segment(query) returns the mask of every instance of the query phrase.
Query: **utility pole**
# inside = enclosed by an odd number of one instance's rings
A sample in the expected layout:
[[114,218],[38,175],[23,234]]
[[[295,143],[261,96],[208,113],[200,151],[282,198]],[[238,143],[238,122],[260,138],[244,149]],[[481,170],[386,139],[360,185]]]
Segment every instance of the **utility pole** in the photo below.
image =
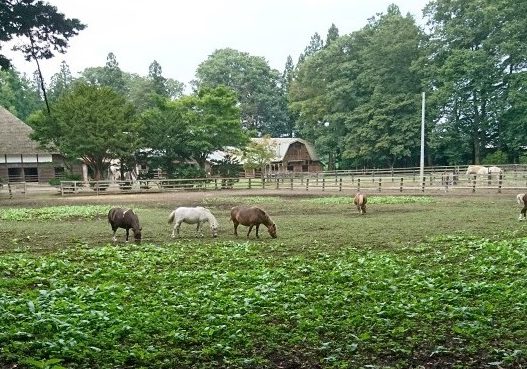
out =
[[424,141],[425,129],[425,92],[422,92],[422,104],[421,125],[421,136],[420,157],[420,185],[423,183],[424,179],[424,147],[425,139]]

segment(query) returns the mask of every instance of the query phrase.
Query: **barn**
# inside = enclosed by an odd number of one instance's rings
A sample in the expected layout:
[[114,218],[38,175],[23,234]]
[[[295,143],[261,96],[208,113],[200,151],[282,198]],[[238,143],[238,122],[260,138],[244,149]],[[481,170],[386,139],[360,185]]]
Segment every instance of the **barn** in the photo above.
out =
[[47,151],[39,147],[37,143],[31,140],[29,136],[33,129],[23,122],[6,109],[0,106],[0,182],[48,182],[51,178],[60,177],[64,172],[65,165],[62,157],[57,153]]
[[[267,144],[273,150],[275,155],[267,169],[267,174],[275,175],[276,174],[290,174],[308,172],[319,172],[323,170],[321,162],[312,144],[305,140],[298,138],[252,138],[251,140],[259,144]],[[252,173],[246,173],[249,177]]]

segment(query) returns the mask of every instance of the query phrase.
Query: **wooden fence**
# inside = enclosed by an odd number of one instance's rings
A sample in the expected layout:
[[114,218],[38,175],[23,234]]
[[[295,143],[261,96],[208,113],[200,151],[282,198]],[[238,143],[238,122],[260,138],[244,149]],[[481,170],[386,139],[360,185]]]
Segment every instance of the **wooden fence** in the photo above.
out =
[[480,175],[459,175],[451,172],[427,174],[422,182],[418,174],[394,176],[380,175],[346,175],[327,172],[298,176],[267,178],[218,178],[143,180],[135,181],[102,181],[85,183],[78,181],[61,181],[60,192],[63,196],[70,194],[91,194],[100,195],[114,193],[137,193],[183,191],[213,191],[230,189],[234,190],[239,189],[249,190],[254,189],[336,192],[360,191],[371,193],[380,193],[384,192],[395,193],[470,192],[468,193],[485,192],[500,193],[504,191],[527,191],[527,173],[515,173]]

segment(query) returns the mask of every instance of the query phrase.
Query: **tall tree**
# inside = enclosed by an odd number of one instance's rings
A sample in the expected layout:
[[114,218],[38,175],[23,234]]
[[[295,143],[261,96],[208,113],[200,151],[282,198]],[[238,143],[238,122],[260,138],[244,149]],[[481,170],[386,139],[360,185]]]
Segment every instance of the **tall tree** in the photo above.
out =
[[280,76],[278,71],[270,68],[266,60],[261,57],[252,56],[246,53],[231,49],[217,50],[205,61],[200,64],[196,72],[197,79],[193,84],[198,89],[205,87],[227,86],[236,92],[240,103],[242,122],[245,128],[252,131],[257,135],[268,134],[275,136],[287,135],[287,118],[284,98],[280,93]]
[[62,61],[60,65],[60,70],[55,74],[51,77],[49,90],[50,92],[50,100],[54,100],[58,98],[68,90],[71,86],[74,80],[69,67],[65,61]]
[[432,32],[429,44],[430,56],[425,62],[428,67],[429,84],[434,93],[440,113],[436,119],[439,137],[464,132],[464,139],[469,140],[471,161],[479,164],[488,150],[505,149],[517,156],[520,150],[518,144],[511,142],[512,148],[507,140],[509,128],[525,127],[525,118],[514,119],[514,123],[506,122],[505,118],[518,117],[514,111],[517,104],[518,92],[524,89],[524,77],[527,60],[527,53],[524,40],[527,36],[524,15],[527,11],[527,4],[521,1],[491,0],[434,0],[429,3],[425,10]]
[[358,32],[336,39],[327,47],[307,58],[298,68],[290,92],[291,108],[298,114],[297,125],[302,136],[313,141],[321,154],[328,157],[330,167],[347,162],[352,165],[393,165],[415,160],[419,146],[419,103],[420,81],[411,66],[418,56],[421,37],[419,29],[411,16],[403,17],[396,6],[390,6],[386,13],[370,20],[368,25]]
[[7,70],[3,69],[0,69],[0,105],[9,110],[21,120],[26,121],[29,115],[43,106],[43,102],[40,98],[38,85],[32,80],[28,79],[26,75],[22,75],[13,68]]
[[[14,50],[20,50],[27,61],[33,60],[36,62],[42,89],[48,112],[50,111],[44,81],[40,67],[39,60],[52,58],[55,52],[64,53],[68,45],[68,40],[86,27],[76,18],[71,19],[58,12],[56,7],[39,0],[3,0],[0,9],[0,42],[9,41],[15,37],[21,41],[14,46]],[[4,55],[0,54],[0,65],[6,68],[10,62]],[[26,42],[22,42],[25,38]]]
[[127,93],[127,88],[125,80],[124,73],[120,68],[114,53],[110,52],[107,56],[107,60],[104,67],[90,67],[85,69],[81,74],[82,79],[93,85],[110,87],[111,88],[118,93],[123,95]]
[[30,123],[34,129],[33,138],[46,147],[51,147],[61,152],[66,158],[73,159],[81,158],[93,172],[96,181],[102,178],[112,159],[120,159],[124,153],[133,152],[137,147],[139,140],[132,137],[138,137],[139,128],[136,122],[133,106],[111,88],[78,83],[67,93],[63,95],[53,104],[51,117],[42,113],[35,115]]
[[326,47],[328,46],[339,37],[339,32],[337,27],[332,23],[331,27],[328,30],[328,31],[325,44],[324,46]]

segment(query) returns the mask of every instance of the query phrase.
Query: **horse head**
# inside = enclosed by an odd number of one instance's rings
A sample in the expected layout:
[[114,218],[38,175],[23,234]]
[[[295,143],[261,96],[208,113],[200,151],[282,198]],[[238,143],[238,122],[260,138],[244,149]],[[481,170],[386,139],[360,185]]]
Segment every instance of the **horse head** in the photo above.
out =
[[277,232],[276,225],[275,223],[271,223],[271,224],[267,226],[268,231],[271,237],[273,238],[277,238]]
[[142,236],[141,233],[142,227],[138,227],[140,228],[132,228],[134,235],[135,243],[140,245]]

